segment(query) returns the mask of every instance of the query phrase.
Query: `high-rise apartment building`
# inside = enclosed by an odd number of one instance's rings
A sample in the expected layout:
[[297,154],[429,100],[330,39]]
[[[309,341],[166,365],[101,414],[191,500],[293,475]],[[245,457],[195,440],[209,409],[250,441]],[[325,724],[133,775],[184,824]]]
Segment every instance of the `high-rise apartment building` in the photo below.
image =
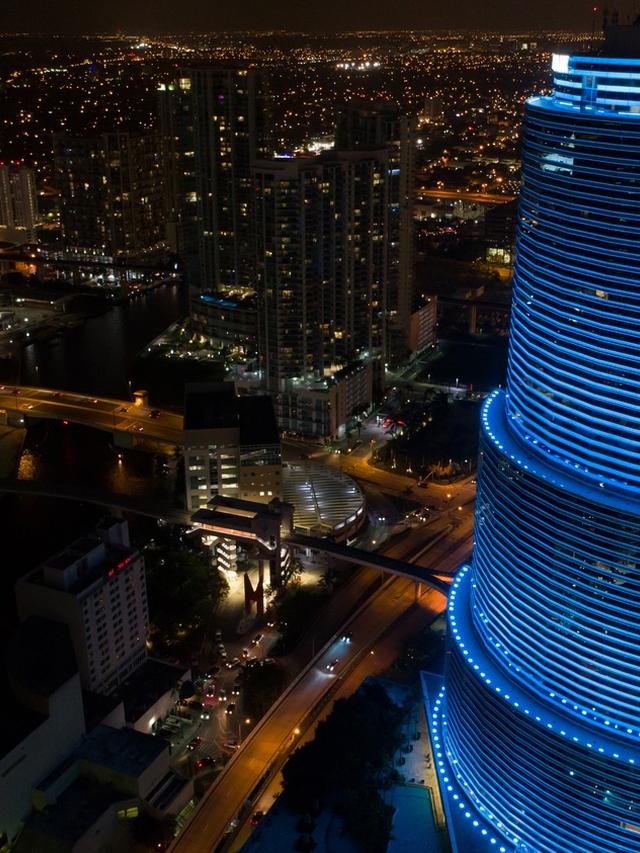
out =
[[159,134],[155,132],[114,131],[85,137],[56,134],[54,140],[56,179],[61,197],[61,220],[64,244],[69,251],[106,257],[139,257],[161,250],[164,245],[164,215],[163,174]]
[[187,277],[190,285],[196,292],[245,293],[253,289],[255,273],[255,236],[253,227],[251,166],[252,160],[270,155],[267,90],[264,76],[255,69],[239,68],[198,67],[183,70],[175,82],[162,86],[159,93],[161,129],[170,166],[179,221],[178,236],[179,251],[187,258]]
[[24,620],[31,616],[39,616],[66,624],[69,630],[83,687],[88,690],[105,694],[113,692],[123,680],[147,658],[146,642],[149,622],[143,554],[130,545],[127,522],[115,518],[104,521],[95,534],[78,540],[19,580],[16,585],[16,597],[20,619]]
[[496,392],[484,404],[473,563],[458,574],[448,603],[451,644],[444,689],[433,709],[434,744],[442,787],[456,834],[454,850],[535,851],[539,853],[609,853],[640,850],[640,527],[640,220],[637,214],[640,179],[640,31],[635,27],[613,28],[601,54],[553,56],[554,93],[529,99],[526,106],[507,392]]
[[414,250],[414,206],[415,188],[416,122],[394,107],[386,104],[355,104],[343,108],[338,115],[335,146],[337,151],[375,151],[383,149],[387,152],[385,179],[387,186],[387,219],[385,245],[387,271],[386,280],[386,354],[389,359],[398,360],[406,356],[408,347],[409,321],[413,296],[415,255]]
[[29,243],[35,241],[35,231],[38,221],[38,213],[34,172],[30,168],[8,164],[0,164],[0,241],[20,243]]
[[284,391],[294,380],[317,378],[353,360],[386,352],[389,281],[389,221],[390,211],[387,150],[371,151],[327,152],[317,157],[257,162],[255,167],[258,270],[257,279],[261,363],[269,390]]

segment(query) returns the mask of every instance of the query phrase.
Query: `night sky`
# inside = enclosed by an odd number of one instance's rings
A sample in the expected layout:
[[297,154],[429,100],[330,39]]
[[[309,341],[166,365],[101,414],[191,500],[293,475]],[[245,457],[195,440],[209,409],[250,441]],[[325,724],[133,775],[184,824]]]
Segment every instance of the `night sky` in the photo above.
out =
[[[388,29],[446,27],[459,28],[466,27],[509,31],[518,30],[565,28],[583,32],[591,29],[592,3],[579,0],[458,0],[454,3],[431,0],[272,0],[223,0],[103,0],[4,0],[1,27],[4,32],[79,33],[124,31],[132,34],[175,32],[212,32],[237,29],[266,29],[303,30],[320,32],[350,29]],[[625,1],[617,6],[626,13]]]

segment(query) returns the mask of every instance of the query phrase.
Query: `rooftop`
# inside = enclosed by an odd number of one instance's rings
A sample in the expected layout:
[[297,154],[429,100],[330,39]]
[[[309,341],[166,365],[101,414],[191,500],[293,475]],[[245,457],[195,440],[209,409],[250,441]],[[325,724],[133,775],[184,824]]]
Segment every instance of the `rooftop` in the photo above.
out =
[[353,523],[364,511],[365,499],[359,487],[351,477],[322,465],[308,463],[297,465],[289,464],[283,468],[282,489],[282,499],[294,506],[294,526],[296,530],[321,532],[330,535],[334,533],[339,534],[341,528],[347,523]]
[[36,850],[40,853],[60,853],[65,850],[71,850],[74,844],[90,829],[109,807],[125,798],[108,785],[101,785],[94,781],[79,777],[58,798],[54,805],[42,811],[34,810],[27,819],[24,828],[14,849],[18,853],[32,853]]
[[125,717],[128,722],[135,722],[162,696],[172,689],[177,689],[179,684],[189,672],[188,667],[178,666],[154,659],[147,659],[119,689],[118,696],[124,703]]
[[279,435],[271,398],[264,395],[238,396],[233,383],[228,382],[218,383],[196,383],[188,385],[185,393],[184,422],[184,430],[239,429],[239,443],[245,445],[279,444]]
[[[44,618],[32,616],[22,623],[7,645],[6,654],[6,676],[10,686],[5,685],[4,700],[0,705],[0,757],[5,756],[47,719],[45,715],[25,707],[11,689],[23,689],[38,696],[49,696],[75,675],[77,668],[67,626]],[[49,653],[44,655],[42,649],[47,649]]]
[[137,777],[168,748],[166,741],[128,728],[117,729],[104,725],[99,725],[88,735],[78,749],[78,757],[128,776]]

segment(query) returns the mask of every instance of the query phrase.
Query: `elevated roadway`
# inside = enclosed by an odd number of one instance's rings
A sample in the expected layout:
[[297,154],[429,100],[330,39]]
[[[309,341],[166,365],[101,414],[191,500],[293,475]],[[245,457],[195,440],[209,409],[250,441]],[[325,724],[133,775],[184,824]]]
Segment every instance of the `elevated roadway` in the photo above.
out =
[[517,197],[513,195],[506,195],[495,193],[467,192],[462,190],[446,189],[436,189],[424,187],[420,187],[417,192],[418,199],[449,200],[457,200],[470,203],[483,204],[501,204],[515,201]]
[[[342,628],[353,633],[353,641],[349,644],[340,643],[335,635],[300,674],[247,738],[202,798],[182,832],[169,848],[172,853],[200,853],[217,850],[222,844],[230,824],[239,814],[246,814],[266,781],[297,743],[297,733],[335,687],[336,678],[341,678],[367,654],[375,643],[395,622],[406,614],[415,603],[415,582],[403,577],[392,577],[370,598]],[[444,570],[451,571],[471,555],[473,530],[469,527],[459,531],[459,537],[441,542],[427,554],[429,564],[442,566]],[[446,596],[435,588],[425,594],[434,616],[443,611],[446,605]],[[338,659],[334,672],[328,672],[326,664]]]
[[145,439],[179,447],[183,445],[183,417],[179,415],[158,410],[128,401],[100,397],[60,390],[23,386],[0,386],[0,409],[4,409],[9,420],[17,415],[23,419],[50,419],[89,426],[113,433],[115,441],[125,446],[135,446]]
[[[183,509],[169,505],[169,500],[160,496],[136,496],[90,489],[82,485],[48,483],[34,480],[18,479],[0,479],[0,492],[70,500],[95,504],[116,512],[129,512],[186,526],[198,526],[196,515]],[[295,547],[310,548],[351,563],[376,569],[386,573],[411,580],[415,584],[424,584],[446,595],[451,584],[443,575],[449,574],[443,569],[426,567],[377,553],[338,544],[327,538],[316,538],[294,533],[283,535],[283,541]]]

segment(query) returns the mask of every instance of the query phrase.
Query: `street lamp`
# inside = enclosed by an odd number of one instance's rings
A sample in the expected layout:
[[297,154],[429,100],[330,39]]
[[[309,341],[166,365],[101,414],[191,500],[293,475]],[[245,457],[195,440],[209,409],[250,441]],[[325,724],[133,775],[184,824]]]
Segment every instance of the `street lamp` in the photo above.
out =
[[238,725],[238,740],[239,744],[242,743],[242,726],[247,724],[247,726],[251,724],[251,718],[247,718],[243,720],[239,720]]

